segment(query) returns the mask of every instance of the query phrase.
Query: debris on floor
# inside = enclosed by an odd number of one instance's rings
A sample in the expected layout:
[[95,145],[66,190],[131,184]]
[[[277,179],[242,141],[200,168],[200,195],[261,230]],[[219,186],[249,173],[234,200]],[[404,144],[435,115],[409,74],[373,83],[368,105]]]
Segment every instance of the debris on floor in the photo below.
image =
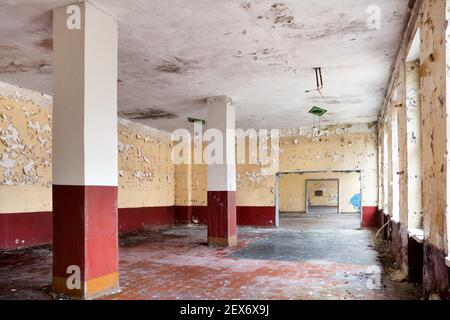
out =
[[[103,299],[135,300],[140,299],[213,299],[324,300],[421,299],[421,287],[409,283],[392,281],[387,266],[392,261],[380,242],[375,248],[370,248],[373,230],[359,230],[359,217],[355,215],[351,217],[324,216],[320,218],[296,217],[282,218],[280,229],[238,228],[239,243],[235,248],[211,248],[206,245],[206,226],[180,226],[120,236],[120,274],[121,292]],[[61,297],[51,296],[51,276],[52,256],[49,247],[0,254],[0,299],[57,299]],[[300,245],[301,239],[308,239],[305,252],[286,245],[286,234]],[[373,269],[381,271],[378,287],[371,287],[374,274]],[[322,246],[333,244],[328,253]],[[330,230],[335,230],[334,237],[330,237]],[[355,241],[348,239],[350,233]],[[361,251],[368,251],[360,257]]]

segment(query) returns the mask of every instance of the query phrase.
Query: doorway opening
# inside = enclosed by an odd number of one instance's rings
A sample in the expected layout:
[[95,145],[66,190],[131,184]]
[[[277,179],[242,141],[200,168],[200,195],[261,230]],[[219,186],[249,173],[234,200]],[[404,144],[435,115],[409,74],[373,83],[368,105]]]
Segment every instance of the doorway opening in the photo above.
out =
[[306,210],[306,214],[339,214],[339,179],[319,179],[313,180],[308,179],[306,182],[306,188],[305,186],[306,194],[306,202],[305,206]]
[[[276,217],[277,227],[280,222],[280,217],[286,217],[290,215],[306,215],[311,212],[311,207],[320,207],[320,202],[315,202],[316,199],[307,195],[313,193],[314,198],[328,199],[327,192],[336,189],[336,191],[329,192],[335,194],[336,201],[331,203],[330,207],[337,207],[335,214],[361,214],[363,201],[362,194],[361,171],[357,170],[343,170],[339,171],[303,171],[281,172],[276,175],[275,202]],[[325,188],[318,187],[314,190],[308,191],[308,185],[314,186],[313,181],[321,181],[317,186],[323,185]],[[330,186],[326,187],[326,180],[335,184]],[[312,201],[312,206],[308,205],[308,201]],[[330,196],[332,200],[335,197]],[[335,185],[337,180],[337,188]]]

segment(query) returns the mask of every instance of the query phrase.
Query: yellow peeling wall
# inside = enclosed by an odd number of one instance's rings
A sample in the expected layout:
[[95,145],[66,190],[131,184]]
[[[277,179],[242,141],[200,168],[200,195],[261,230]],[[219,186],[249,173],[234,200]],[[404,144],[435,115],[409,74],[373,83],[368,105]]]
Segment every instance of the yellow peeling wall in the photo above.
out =
[[51,191],[51,157],[52,151],[51,124],[51,116],[50,99],[45,97],[40,98],[40,105],[30,100],[23,98],[21,93],[14,93],[0,95],[0,213],[35,212],[44,212],[52,210]]
[[[261,167],[258,165],[238,164],[236,173],[237,195],[237,206],[274,206],[275,200],[275,175],[261,175]],[[175,166],[175,205],[180,206],[207,206],[207,165],[203,164],[193,164],[191,165],[181,164]],[[248,154],[249,147],[247,140],[245,146]]]
[[[39,93],[0,83],[0,214],[28,212],[52,212],[51,163],[52,146],[51,127],[51,97],[46,96]],[[119,208],[174,206],[174,194],[175,188],[174,167],[171,160],[171,146],[170,135],[132,122],[121,120],[118,125],[119,131]]]
[[[207,206],[207,168],[206,164],[202,163],[200,164],[178,164],[174,165],[175,179],[175,188],[174,201],[176,206]],[[196,156],[194,154],[194,146],[192,143],[191,148],[191,159],[194,160]],[[180,156],[184,156],[182,153]]]
[[175,205],[180,206],[207,206],[207,165],[189,165],[183,164],[181,165],[175,165]]
[[[256,165],[238,165],[236,177],[237,183],[237,206],[274,206],[275,200],[275,176],[266,176],[260,174],[260,166]],[[183,165],[175,165],[175,205],[182,206],[207,206],[207,165],[202,164],[192,165]]]
[[[280,155],[278,172],[325,171],[361,171],[362,183],[362,206],[376,206],[378,201],[377,144],[377,133],[374,124],[331,126],[321,130],[309,128],[282,130],[279,143]],[[275,206],[275,174],[267,175],[261,175],[261,166],[253,165],[238,165],[237,172],[237,198],[238,206]],[[349,202],[352,197],[359,193],[360,185],[359,179],[352,178],[353,182],[346,184],[347,188],[341,192],[342,212],[356,212],[354,208]],[[304,194],[305,183],[300,181],[300,188],[295,183],[290,187],[279,186],[280,207],[283,202],[283,196],[299,192]],[[303,212],[305,203],[303,194],[302,206],[294,206],[290,208],[288,203],[279,209],[282,211],[290,211]],[[336,178],[336,173],[330,176]],[[325,174],[324,178],[331,177]]]
[[171,158],[171,144],[170,135],[165,133],[142,126],[129,121],[121,120],[118,127],[119,137],[119,208],[125,208],[174,206],[175,181],[174,176],[174,167]]
[[[450,30],[448,26],[446,14],[450,12],[447,1],[423,0],[416,1],[395,66],[391,81],[379,121],[379,132],[387,136],[388,141],[395,140],[390,129],[393,125],[397,127],[399,169],[397,171],[390,158],[382,173],[384,182],[381,186],[390,199],[380,206],[386,214],[396,210],[395,205],[399,205],[399,221],[403,228],[422,228],[427,242],[448,254],[446,212],[450,192],[448,188],[448,122],[449,94],[448,78],[448,61],[450,57],[449,38]],[[405,63],[416,32],[420,32],[420,54],[419,79],[414,79],[411,73],[413,65]],[[412,118],[409,113],[412,108],[409,89],[420,89],[420,100],[415,102],[420,105],[421,121]],[[411,154],[418,146],[421,150],[421,170],[411,169]],[[380,138],[380,149],[383,154],[392,153],[392,147],[396,143],[383,144]],[[411,136],[414,132],[410,125],[415,125],[422,143],[411,143]],[[421,205],[409,198],[417,199],[417,192],[421,192],[422,212],[416,208]],[[417,184],[421,180],[422,190],[412,190],[410,184]],[[413,173],[421,174],[421,179],[410,179]],[[398,201],[393,201],[394,190],[399,196]],[[400,176],[398,183],[393,179],[396,175]],[[394,114],[398,115],[396,120]],[[422,124],[417,128],[418,123]]]
[[[279,144],[280,152],[280,162],[279,169],[268,175],[261,174],[261,165],[247,165],[237,164],[237,205],[247,207],[275,206],[275,172],[321,171],[361,171],[362,183],[362,200],[363,206],[376,206],[378,200],[377,177],[377,133],[375,124],[353,125],[333,126],[320,130],[309,128],[302,129],[282,130]],[[175,201],[176,205],[193,205],[206,206],[207,196],[206,177],[207,167],[203,165],[176,165],[175,169],[176,183]],[[348,204],[350,198],[359,192],[360,184],[357,180],[345,189],[350,191],[340,203],[345,204],[341,212],[354,212],[354,207]],[[304,211],[304,207],[295,207],[295,211]],[[293,190],[280,190],[284,194]],[[284,211],[291,211],[286,206]],[[248,140],[245,148],[248,150]]]
[[[353,212],[352,206],[347,206],[351,197],[355,195],[362,185],[362,206],[376,206],[378,201],[377,146],[377,136],[376,127],[372,124],[364,124],[362,125],[332,126],[321,130],[312,131],[307,129],[291,131],[288,137],[282,138],[280,142],[281,157],[280,166],[280,172],[342,171],[361,171],[361,184],[354,178],[354,182],[344,183],[341,193],[343,207],[341,212]],[[335,178],[336,174],[330,174],[325,177]],[[343,196],[342,192],[349,190],[348,195]],[[280,188],[280,200],[284,191]]]
[[[450,88],[449,84],[450,38],[450,1],[438,0],[415,0],[400,48],[379,118],[380,152],[388,156],[382,171],[383,202],[379,206],[387,214],[394,214],[396,224],[391,229],[391,247],[399,264],[407,271],[409,247],[408,234],[423,235],[423,284],[425,299],[436,295],[448,298],[448,276],[445,259],[448,254],[448,244],[450,221],[445,221],[448,217],[448,204],[450,198],[448,160],[450,121],[448,116]],[[420,38],[419,63],[410,63],[417,58],[410,54],[418,51],[413,47],[416,34]],[[420,117],[413,112],[420,109]],[[411,97],[421,97],[411,102]],[[398,149],[398,157],[392,156]],[[421,188],[414,187],[421,184]]]
[[[307,181],[308,206],[309,207],[321,206],[338,207],[338,193],[339,195],[338,186],[338,181],[329,180],[325,180],[319,181],[317,180]],[[320,194],[316,193],[320,192]]]
[[[279,180],[279,187],[280,193],[279,197],[280,212],[290,212],[305,213],[306,195],[305,190],[306,180],[325,179],[339,179],[339,199],[340,213],[356,213],[360,211],[360,207],[356,205],[361,186],[360,179],[360,173],[356,172],[322,172],[318,173],[312,173],[294,174],[282,175]],[[325,187],[324,197],[317,198],[311,197],[311,189],[309,193],[311,199],[324,201],[329,198],[328,195],[333,197],[334,203],[328,202],[313,202],[312,205],[321,205],[323,206],[336,205],[335,196],[338,191],[333,189],[337,186],[336,180],[329,183],[323,182],[332,185]]]
[[[237,200],[237,206],[274,206],[275,200],[275,175],[261,175],[261,167],[258,165],[242,164],[238,164],[236,172]],[[207,206],[207,164],[195,164],[187,165],[185,164],[175,165],[175,205],[180,206]],[[249,143],[247,138],[245,142],[246,157],[248,158],[249,150]],[[194,150],[192,147],[191,156],[194,157]],[[208,145],[204,144],[203,149]]]
[[275,175],[267,175],[261,174],[261,167],[257,165],[237,165],[237,205],[240,206],[249,207],[254,206],[258,207],[275,206]]
[[[22,93],[5,93],[0,99],[0,213],[32,212],[51,211],[51,98],[20,89]],[[280,142],[280,168],[271,174],[262,175],[260,165],[237,165],[237,206],[275,206],[275,172],[334,170],[362,170],[363,205],[371,206],[376,204],[377,199],[376,182],[376,136],[374,128],[369,129],[368,125],[330,127],[317,132],[310,129],[283,130]],[[169,135],[122,119],[119,124],[119,207],[125,208],[181,205],[206,206],[207,196],[206,175],[208,168],[204,165],[188,165],[173,166],[171,159],[171,144]],[[350,194],[341,200],[343,212],[350,212],[350,206],[346,208]],[[300,206],[294,211],[305,211]],[[285,211],[292,210],[287,207]]]

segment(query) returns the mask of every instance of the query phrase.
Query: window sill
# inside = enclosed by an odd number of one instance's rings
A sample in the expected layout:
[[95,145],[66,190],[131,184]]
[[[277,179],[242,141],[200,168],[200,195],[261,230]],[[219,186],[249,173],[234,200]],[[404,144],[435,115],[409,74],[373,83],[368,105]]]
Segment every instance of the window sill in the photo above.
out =
[[424,233],[422,229],[414,229],[410,228],[412,229],[408,229],[408,233],[410,237],[417,241],[419,243],[423,243],[424,237]]

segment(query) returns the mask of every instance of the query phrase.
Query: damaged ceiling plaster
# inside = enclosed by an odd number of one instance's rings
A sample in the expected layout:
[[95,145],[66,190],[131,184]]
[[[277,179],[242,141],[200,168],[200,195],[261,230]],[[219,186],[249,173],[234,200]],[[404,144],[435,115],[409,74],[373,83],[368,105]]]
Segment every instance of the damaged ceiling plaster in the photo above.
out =
[[[261,0],[247,1],[220,1],[198,0],[194,1],[176,0],[156,1],[134,0],[132,4],[119,0],[91,0],[96,5],[119,20],[119,58],[118,105],[120,114],[157,128],[167,130],[188,126],[187,117],[206,118],[205,96],[228,95],[236,102],[238,128],[293,128],[311,125],[314,119],[307,113],[314,104],[330,111],[323,119],[324,124],[360,123],[375,121],[381,106],[394,58],[400,42],[409,0],[348,0],[336,6],[336,0],[285,1],[281,2]],[[72,2],[57,0],[31,0],[27,1],[3,0],[0,4],[0,80],[52,95],[52,45],[51,9]],[[326,86],[323,91],[324,99],[314,93],[304,94],[315,82],[313,68],[321,65]],[[367,8],[372,5],[380,6],[382,17],[380,30],[370,30],[366,24],[368,17]],[[159,113],[145,117],[147,110],[141,106],[158,106]]]

